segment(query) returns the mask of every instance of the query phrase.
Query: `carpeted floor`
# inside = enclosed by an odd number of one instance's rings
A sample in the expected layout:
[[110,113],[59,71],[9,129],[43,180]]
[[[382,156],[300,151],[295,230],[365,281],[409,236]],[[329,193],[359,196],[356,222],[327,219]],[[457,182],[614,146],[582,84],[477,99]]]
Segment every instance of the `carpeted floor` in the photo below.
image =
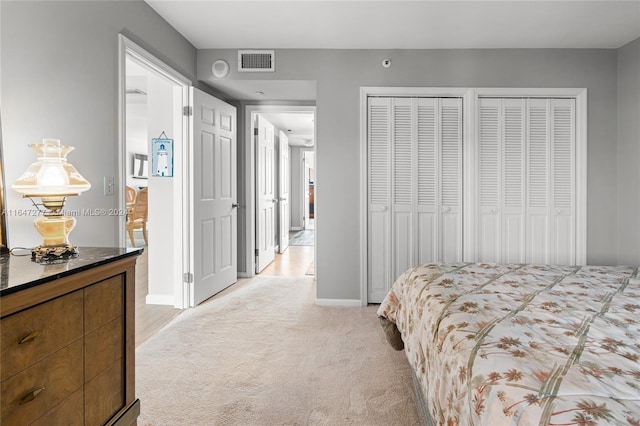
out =
[[362,308],[334,308],[315,305],[315,281],[311,278],[256,277],[234,290],[183,313],[170,324],[136,349],[136,392],[141,401],[141,414],[137,425],[419,425],[410,368],[403,352],[396,352],[387,344],[375,313],[377,306]]

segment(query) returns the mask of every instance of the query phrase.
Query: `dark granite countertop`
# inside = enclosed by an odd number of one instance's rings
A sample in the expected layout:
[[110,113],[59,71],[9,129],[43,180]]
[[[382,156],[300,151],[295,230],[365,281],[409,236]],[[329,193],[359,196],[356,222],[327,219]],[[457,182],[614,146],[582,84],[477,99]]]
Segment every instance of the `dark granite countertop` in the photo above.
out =
[[4,254],[0,255],[0,296],[2,296],[39,285],[101,265],[123,258],[142,254],[142,249],[138,248],[83,247],[79,247],[78,257],[55,263],[39,263],[32,261],[30,252],[25,252],[25,256]]

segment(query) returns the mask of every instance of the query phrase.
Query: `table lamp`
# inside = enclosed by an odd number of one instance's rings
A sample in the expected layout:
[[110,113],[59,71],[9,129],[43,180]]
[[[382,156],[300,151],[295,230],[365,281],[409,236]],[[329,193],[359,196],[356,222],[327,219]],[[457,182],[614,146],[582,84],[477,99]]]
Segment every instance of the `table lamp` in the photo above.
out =
[[77,247],[70,244],[68,240],[68,235],[75,225],[75,217],[64,215],[62,210],[66,197],[79,195],[91,187],[90,183],[80,175],[73,165],[67,162],[66,156],[74,147],[62,145],[58,139],[43,139],[43,143],[29,145],[37,154],[37,161],[29,166],[28,170],[13,184],[13,189],[27,198],[41,198],[43,206],[47,209],[43,216],[36,218],[34,222],[35,229],[43,236],[43,244],[32,249],[32,260],[44,262],[76,257],[78,253]]

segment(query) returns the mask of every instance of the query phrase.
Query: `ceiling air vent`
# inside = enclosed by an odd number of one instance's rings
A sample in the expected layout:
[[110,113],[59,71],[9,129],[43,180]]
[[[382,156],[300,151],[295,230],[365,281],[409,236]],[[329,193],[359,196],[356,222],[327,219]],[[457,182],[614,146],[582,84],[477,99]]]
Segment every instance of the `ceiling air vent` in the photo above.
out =
[[271,50],[240,50],[238,53],[238,70],[241,72],[275,72],[275,51]]

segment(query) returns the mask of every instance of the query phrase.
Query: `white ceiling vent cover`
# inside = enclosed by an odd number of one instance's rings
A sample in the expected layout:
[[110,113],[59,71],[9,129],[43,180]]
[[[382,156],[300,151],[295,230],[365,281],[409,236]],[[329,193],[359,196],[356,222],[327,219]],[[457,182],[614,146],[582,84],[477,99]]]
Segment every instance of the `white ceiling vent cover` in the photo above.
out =
[[275,72],[275,50],[240,50],[238,53],[238,70],[241,72]]

